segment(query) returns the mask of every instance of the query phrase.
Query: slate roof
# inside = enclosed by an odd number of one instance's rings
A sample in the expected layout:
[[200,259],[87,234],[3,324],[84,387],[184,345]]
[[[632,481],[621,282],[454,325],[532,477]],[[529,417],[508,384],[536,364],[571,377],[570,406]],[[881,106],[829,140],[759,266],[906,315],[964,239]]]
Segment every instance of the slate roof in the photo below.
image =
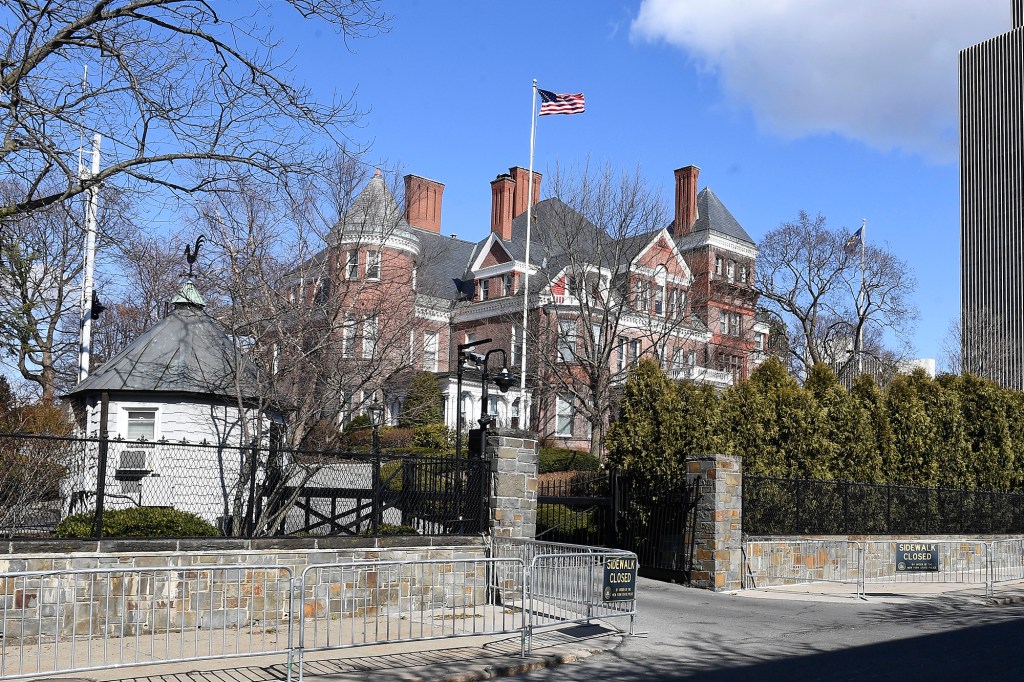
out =
[[475,243],[446,236],[426,230],[410,228],[419,243],[420,251],[418,262],[416,289],[418,293],[448,300],[456,300],[459,296],[452,279],[465,279],[466,272],[477,247]]
[[374,175],[355,199],[340,220],[331,230],[326,241],[333,244],[343,236],[378,239],[394,234],[408,238],[412,238],[411,230],[394,196],[387,187],[381,175]]
[[693,232],[708,231],[720,233],[751,245],[756,245],[753,240],[709,187],[705,187],[697,195],[698,217],[693,226]]
[[[236,396],[235,381],[238,354],[234,342],[205,311],[205,303],[191,282],[186,282],[172,301],[174,308],[167,316],[106,362],[68,393],[68,398],[101,391],[120,392],[149,392],[199,395],[232,399]],[[243,398],[256,398],[260,383],[259,370],[247,357],[241,355],[240,369]]]

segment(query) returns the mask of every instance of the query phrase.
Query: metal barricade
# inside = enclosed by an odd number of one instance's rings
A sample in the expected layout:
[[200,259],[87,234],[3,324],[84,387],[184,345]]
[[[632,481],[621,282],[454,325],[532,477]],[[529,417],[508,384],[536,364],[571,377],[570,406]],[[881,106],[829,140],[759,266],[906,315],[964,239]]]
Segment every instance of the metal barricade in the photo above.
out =
[[526,652],[525,610],[523,605],[525,564],[520,558],[453,558],[415,561],[375,561],[311,565],[303,570],[298,590],[301,600],[297,651],[299,680],[303,679],[306,653],[367,645],[480,635],[519,633],[521,654]]
[[858,598],[864,595],[861,564],[862,546],[857,540],[790,538],[770,540],[752,540],[744,543],[744,558],[743,587],[764,587],[819,582],[854,584]]
[[[987,542],[972,540],[905,540],[896,539],[881,541],[865,541],[863,552],[863,583],[938,583],[983,585],[990,592],[989,567],[989,547]],[[920,543],[938,546],[938,570],[899,570],[897,555],[903,545]]]
[[274,565],[228,566],[145,567],[13,572],[0,575],[2,643],[0,647],[0,679],[205,659],[273,654],[291,655],[292,569]]
[[989,544],[988,550],[989,564],[989,580],[987,594],[993,596],[995,584],[1006,582],[1024,580],[1024,539],[1016,538],[994,541]]
[[636,612],[636,597],[617,601],[603,593],[605,569],[620,564],[635,576],[637,568],[637,555],[632,552],[594,547],[592,551],[555,554],[536,554],[531,558],[526,580],[528,621],[527,626],[527,648],[532,651],[532,638],[535,628],[569,622],[585,622],[619,616],[628,616],[630,620],[629,633],[633,634]]

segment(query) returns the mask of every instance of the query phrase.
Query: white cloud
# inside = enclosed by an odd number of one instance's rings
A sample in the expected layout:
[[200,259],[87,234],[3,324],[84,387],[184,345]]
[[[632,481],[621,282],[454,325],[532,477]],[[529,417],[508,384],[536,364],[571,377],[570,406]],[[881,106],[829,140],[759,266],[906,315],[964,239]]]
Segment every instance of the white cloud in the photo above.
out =
[[957,117],[957,55],[960,50],[1010,29],[1010,0],[854,0],[644,0],[631,28],[633,39],[667,42],[687,52],[699,65],[716,75],[728,97],[751,108],[761,128],[786,137],[836,133],[882,149],[898,148],[943,160],[955,157]]

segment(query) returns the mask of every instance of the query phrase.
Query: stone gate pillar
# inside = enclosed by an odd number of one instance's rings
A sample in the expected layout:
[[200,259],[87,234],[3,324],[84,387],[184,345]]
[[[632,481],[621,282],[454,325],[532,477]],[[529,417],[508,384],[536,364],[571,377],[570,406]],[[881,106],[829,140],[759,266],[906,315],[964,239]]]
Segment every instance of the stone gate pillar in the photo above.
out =
[[696,531],[693,568],[691,579],[692,586],[719,591],[742,589],[742,457],[718,454],[700,456],[687,459],[687,482],[692,484],[699,479],[701,483],[696,508]]
[[489,532],[492,537],[505,537],[534,538],[536,533],[537,493],[538,489],[539,443],[538,433],[516,429],[494,429],[487,432],[484,457],[490,461],[491,480],[489,506]]

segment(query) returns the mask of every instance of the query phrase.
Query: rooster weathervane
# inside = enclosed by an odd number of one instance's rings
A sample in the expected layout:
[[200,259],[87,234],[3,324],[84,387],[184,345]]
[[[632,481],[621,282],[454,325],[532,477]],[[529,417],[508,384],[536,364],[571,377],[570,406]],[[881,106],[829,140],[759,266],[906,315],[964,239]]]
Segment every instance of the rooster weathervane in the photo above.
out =
[[184,254],[189,267],[188,270],[188,277],[193,278],[193,267],[198,258],[201,243],[206,240],[204,235],[199,235],[193,248],[186,244]]

